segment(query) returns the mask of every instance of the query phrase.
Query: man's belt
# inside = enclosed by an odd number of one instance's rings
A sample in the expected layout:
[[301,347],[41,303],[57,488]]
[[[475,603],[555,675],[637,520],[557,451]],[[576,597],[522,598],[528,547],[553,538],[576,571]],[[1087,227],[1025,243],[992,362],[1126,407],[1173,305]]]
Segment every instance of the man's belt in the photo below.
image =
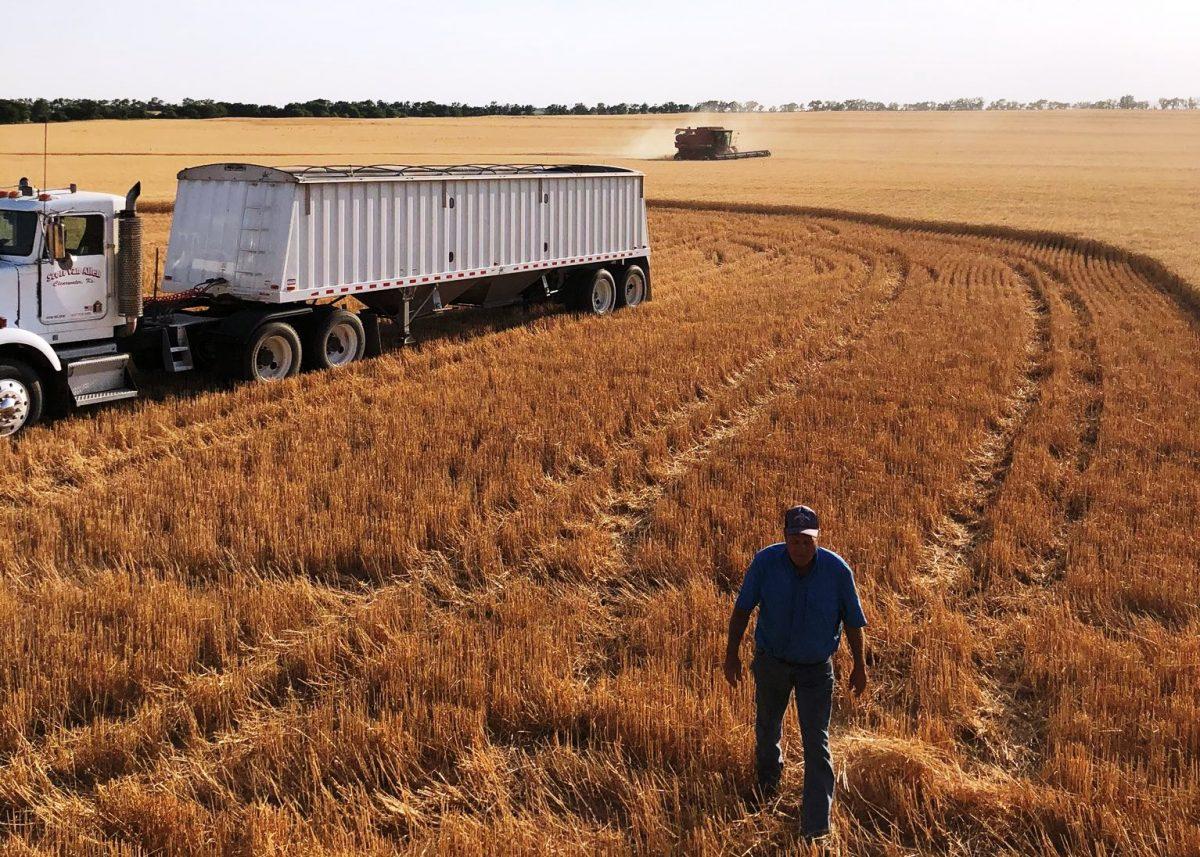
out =
[[830,661],[830,657],[814,662],[801,662],[791,661],[774,655],[768,652],[761,652],[767,656],[786,665],[794,667],[812,667],[824,665]]

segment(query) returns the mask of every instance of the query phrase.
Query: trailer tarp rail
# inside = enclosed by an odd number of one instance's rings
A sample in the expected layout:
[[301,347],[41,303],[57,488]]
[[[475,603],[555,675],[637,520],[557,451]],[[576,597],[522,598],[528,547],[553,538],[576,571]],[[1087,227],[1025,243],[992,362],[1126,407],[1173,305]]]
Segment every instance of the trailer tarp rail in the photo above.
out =
[[582,164],[475,164],[453,165],[401,165],[387,164],[365,165],[298,165],[267,167],[257,165],[228,163],[188,168],[178,172],[178,179],[212,179],[251,180],[245,174],[249,171],[263,171],[252,179],[259,181],[292,181],[301,183],[331,180],[396,178],[425,178],[479,176],[508,176],[626,174],[637,172],[628,168],[606,165]]

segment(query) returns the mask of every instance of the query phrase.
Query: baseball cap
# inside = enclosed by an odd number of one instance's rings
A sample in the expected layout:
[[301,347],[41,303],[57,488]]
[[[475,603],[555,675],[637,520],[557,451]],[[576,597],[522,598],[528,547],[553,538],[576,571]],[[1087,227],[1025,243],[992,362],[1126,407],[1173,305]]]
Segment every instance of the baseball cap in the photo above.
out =
[[808,506],[799,505],[786,510],[784,517],[784,533],[797,533],[817,537],[819,533],[819,521],[816,512]]

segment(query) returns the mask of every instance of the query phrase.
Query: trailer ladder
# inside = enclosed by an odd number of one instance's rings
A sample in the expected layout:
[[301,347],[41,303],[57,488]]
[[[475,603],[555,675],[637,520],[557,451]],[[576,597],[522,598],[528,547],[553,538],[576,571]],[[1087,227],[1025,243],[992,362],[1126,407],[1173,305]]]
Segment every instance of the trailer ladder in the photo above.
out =
[[254,279],[254,287],[261,285],[258,281],[264,276],[258,258],[267,252],[261,245],[260,234],[269,231],[266,223],[268,214],[273,210],[269,202],[269,185],[265,183],[252,183],[247,189],[247,195],[240,226],[234,275]]

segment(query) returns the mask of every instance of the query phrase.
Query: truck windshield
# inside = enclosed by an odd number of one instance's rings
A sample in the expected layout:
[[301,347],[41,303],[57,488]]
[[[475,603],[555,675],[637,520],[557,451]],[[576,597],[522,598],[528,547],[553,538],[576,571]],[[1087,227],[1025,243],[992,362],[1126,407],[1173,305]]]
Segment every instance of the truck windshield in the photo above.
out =
[[36,212],[24,211],[0,210],[0,256],[12,256],[25,257],[31,255],[33,251],[37,228],[38,216]]

